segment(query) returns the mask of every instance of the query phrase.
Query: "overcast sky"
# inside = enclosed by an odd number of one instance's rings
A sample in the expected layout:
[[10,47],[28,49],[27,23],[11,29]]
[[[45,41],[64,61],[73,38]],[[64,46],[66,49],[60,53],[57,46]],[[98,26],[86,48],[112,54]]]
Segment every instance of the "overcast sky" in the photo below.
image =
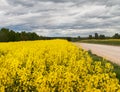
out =
[[0,28],[2,27],[6,27],[16,31],[26,31],[35,32],[40,35],[47,36],[88,36],[89,34],[93,34],[96,32],[100,33],[101,34],[105,34],[109,36],[113,35],[115,33],[120,33],[120,0],[0,0]]

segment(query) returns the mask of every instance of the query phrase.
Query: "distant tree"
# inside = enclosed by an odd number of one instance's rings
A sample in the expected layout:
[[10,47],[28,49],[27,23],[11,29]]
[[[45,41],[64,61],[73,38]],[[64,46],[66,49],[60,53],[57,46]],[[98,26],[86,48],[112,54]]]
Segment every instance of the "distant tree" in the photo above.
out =
[[46,38],[47,37],[39,36],[40,41],[41,40],[45,40]]
[[[65,39],[69,41],[72,41],[71,37],[65,37],[60,39]],[[58,38],[57,37],[57,39],[58,39]]]
[[95,39],[98,39],[99,38],[98,33],[95,33]]
[[89,39],[92,39],[93,38],[92,35],[89,35]]
[[82,38],[79,36],[78,35],[77,40],[80,40]]
[[8,35],[9,33],[9,29],[3,28],[0,30],[0,41],[5,42],[7,42],[9,40]]
[[15,41],[21,41],[21,33],[17,32],[15,34]]
[[34,32],[30,34],[32,35],[31,36],[33,40],[38,40],[39,38],[39,36]]
[[8,38],[9,40],[7,41],[16,41],[16,33],[12,30],[11,31],[10,30],[8,34]]
[[118,39],[120,38],[120,35],[117,33],[116,32],[113,36],[113,38]]
[[100,35],[99,38],[101,39],[105,39],[105,35]]
[[21,40],[24,41],[30,40],[29,39],[26,32],[24,31],[20,33],[22,34],[19,36],[21,36]]
[[82,37],[78,36],[78,40],[79,39]]

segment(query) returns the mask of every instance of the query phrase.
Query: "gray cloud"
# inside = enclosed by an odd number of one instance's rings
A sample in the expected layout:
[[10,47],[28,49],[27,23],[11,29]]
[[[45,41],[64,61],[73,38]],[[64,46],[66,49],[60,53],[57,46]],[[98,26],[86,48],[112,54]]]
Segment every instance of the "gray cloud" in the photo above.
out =
[[119,0],[43,0],[0,0],[0,25],[1,23],[0,27],[7,27],[14,30],[19,31],[32,31],[38,33],[39,35],[52,36],[76,36],[80,35],[82,36],[86,36],[90,34],[93,34],[94,32],[103,33],[107,35],[112,35],[117,32],[120,32],[120,4]]

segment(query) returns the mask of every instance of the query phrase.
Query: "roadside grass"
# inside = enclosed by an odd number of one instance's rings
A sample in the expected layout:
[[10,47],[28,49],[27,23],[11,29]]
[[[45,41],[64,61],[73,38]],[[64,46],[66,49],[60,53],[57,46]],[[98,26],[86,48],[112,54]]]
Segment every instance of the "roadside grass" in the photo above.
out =
[[[113,73],[114,71],[116,73],[116,77],[120,80],[120,66],[114,63],[112,63],[112,62],[107,60],[102,57],[98,56],[95,54],[94,54],[89,50],[88,52],[91,57],[92,57],[93,61],[102,61],[102,64],[108,63],[108,62],[112,64],[114,67]],[[103,61],[103,59],[104,59],[104,60]]]
[[88,43],[101,44],[111,45],[120,46],[120,39],[101,39],[103,40],[97,39],[90,39],[86,40],[82,40],[78,42]]

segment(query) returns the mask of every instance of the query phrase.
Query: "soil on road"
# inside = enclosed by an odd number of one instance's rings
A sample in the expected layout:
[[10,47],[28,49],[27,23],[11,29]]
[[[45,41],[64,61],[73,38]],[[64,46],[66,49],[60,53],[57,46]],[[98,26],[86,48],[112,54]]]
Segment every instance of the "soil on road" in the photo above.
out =
[[78,46],[82,46],[81,47],[86,50],[91,50],[92,53],[102,57],[106,59],[111,61],[112,62],[117,64],[120,65],[120,46],[116,46],[104,45],[95,44],[81,43],[74,43]]

